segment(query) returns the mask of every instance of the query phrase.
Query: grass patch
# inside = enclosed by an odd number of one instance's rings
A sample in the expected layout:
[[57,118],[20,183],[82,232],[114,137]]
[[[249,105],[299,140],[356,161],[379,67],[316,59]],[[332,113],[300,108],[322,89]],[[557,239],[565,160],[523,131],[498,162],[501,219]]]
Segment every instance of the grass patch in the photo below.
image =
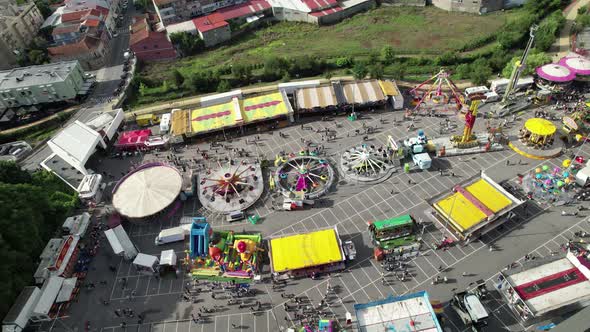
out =
[[140,74],[152,81],[160,82],[166,79],[170,80],[172,70],[177,69],[186,76],[203,69],[212,69],[233,63],[243,63],[247,64],[260,63],[267,56],[295,57],[305,55],[317,56],[326,59],[332,59],[343,56],[366,56],[372,52],[379,51],[385,44],[394,46],[397,54],[422,54],[437,55],[448,50],[459,50],[473,40],[487,36],[489,32],[499,29],[507,20],[518,16],[519,10],[494,13],[483,16],[445,11],[432,7],[419,8],[415,7],[381,7],[370,11],[353,16],[336,25],[321,27],[309,24],[292,22],[283,22],[257,30],[231,42],[231,45],[222,46],[198,55],[171,62],[149,63],[143,69]]

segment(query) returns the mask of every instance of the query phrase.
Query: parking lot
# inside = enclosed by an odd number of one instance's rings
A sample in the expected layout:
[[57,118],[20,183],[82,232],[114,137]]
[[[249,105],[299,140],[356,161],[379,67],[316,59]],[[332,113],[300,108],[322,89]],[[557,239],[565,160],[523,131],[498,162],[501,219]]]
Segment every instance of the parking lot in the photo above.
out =
[[[431,249],[432,243],[440,241],[444,234],[440,226],[429,218],[427,200],[484,171],[496,181],[509,180],[540,165],[559,166],[564,158],[547,161],[527,160],[510,150],[435,160],[431,170],[405,174],[400,170],[382,183],[370,185],[349,182],[340,178],[334,189],[312,208],[300,211],[273,211],[268,194],[248,212],[262,216],[262,223],[255,225],[245,222],[229,224],[220,216],[206,212],[196,200],[188,199],[174,213],[145,224],[125,224],[128,233],[141,252],[158,255],[161,250],[174,249],[179,257],[183,257],[185,248],[183,243],[155,246],[154,239],[160,230],[177,225],[182,216],[206,215],[214,229],[230,229],[262,232],[264,237],[305,232],[335,226],[344,240],[353,240],[358,252],[357,259],[342,273],[323,276],[319,280],[301,279],[290,281],[285,288],[286,292],[305,297],[315,306],[324,296],[329,282],[337,294],[330,297],[330,307],[325,313],[326,317],[335,317],[342,325],[346,311],[354,314],[353,303],[364,303],[391,295],[400,295],[427,289],[431,298],[446,302],[451,298],[453,288],[462,289],[478,279],[493,280],[499,270],[530,252],[540,256],[556,251],[566,238],[578,228],[589,230],[588,224],[575,217],[561,217],[557,208],[531,204],[516,211],[520,221],[512,221],[484,236],[482,240],[463,246],[455,246],[445,251]],[[127,327],[141,331],[224,331],[237,330],[264,331],[281,330],[299,323],[284,308],[285,299],[267,283],[254,284],[258,296],[247,300],[252,304],[256,301],[263,303],[263,310],[254,313],[249,307],[227,306],[223,291],[216,291],[216,300],[207,293],[201,293],[196,304],[183,301],[182,294],[189,281],[186,276],[166,275],[158,279],[138,274],[129,263],[111,255],[106,241],[94,264],[97,271],[89,274],[90,281],[108,278],[108,286],[82,295],[78,303],[70,308],[67,316],[52,323],[54,329],[80,327],[87,320],[92,322],[93,329],[119,332],[121,322],[126,321]],[[340,116],[328,122],[309,117],[305,126],[295,125],[280,130],[284,135],[261,133],[234,140],[215,152],[207,142],[188,144],[176,153],[186,159],[197,158],[197,148],[219,158],[230,156],[230,148],[245,148],[253,155],[271,159],[280,151],[295,152],[303,148],[302,139],[324,144],[329,159],[336,161],[341,151],[360,142],[361,135],[354,135],[365,126],[377,126],[376,133],[370,136],[369,144],[382,145],[390,134],[398,140],[415,134],[415,130],[407,131],[408,122],[395,124],[394,120],[402,121],[400,112],[378,112],[367,114],[363,120],[351,122]],[[411,260],[408,270],[412,276],[403,282],[385,272],[372,257],[372,250],[367,231],[367,221],[384,219],[408,213],[412,214],[425,228],[421,255]],[[491,298],[486,304],[493,316],[490,322],[495,331],[520,331],[524,329],[500,299]],[[165,159],[167,151],[122,159],[104,158],[96,166],[114,175],[113,182],[133,164],[148,160]],[[414,126],[425,130],[430,137],[438,136],[440,118],[425,117],[416,121]],[[127,307],[146,316],[142,324],[137,324],[137,319],[122,319],[115,316],[114,309]],[[206,314],[207,322],[196,324],[191,320],[191,314],[197,314],[200,307],[223,306],[215,314]],[[465,330],[460,321],[447,307],[445,328],[451,331]],[[322,142],[320,134],[314,131],[325,127],[337,130],[337,139],[333,142]],[[431,285],[432,278],[440,274],[448,277],[448,284]],[[455,134],[462,131],[462,121],[457,117]],[[259,135],[258,144],[247,144],[246,139],[253,140]],[[108,272],[108,265],[116,265],[116,273]],[[478,120],[477,128],[485,127],[485,120]],[[104,306],[98,299],[108,299],[110,305]],[[490,252],[487,247],[492,242],[497,250]],[[510,130],[518,130],[520,124],[515,124]],[[588,148],[583,147],[583,154],[588,156]],[[439,168],[445,172],[440,176]]]

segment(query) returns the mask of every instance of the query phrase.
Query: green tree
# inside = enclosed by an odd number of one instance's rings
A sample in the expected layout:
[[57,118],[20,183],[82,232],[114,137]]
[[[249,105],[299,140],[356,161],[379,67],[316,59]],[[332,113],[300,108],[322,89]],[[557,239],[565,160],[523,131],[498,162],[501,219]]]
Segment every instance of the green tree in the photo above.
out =
[[162,84],[162,92],[166,93],[168,92],[170,88],[169,84],[167,80],[164,80]]
[[280,57],[274,57],[274,56],[266,59],[264,63],[263,71],[263,75],[269,80],[275,80],[282,77],[289,67],[289,65],[285,59]]
[[48,18],[52,13],[53,12],[49,6],[48,2],[44,0],[35,0],[35,3],[40,12],[44,19]]
[[461,64],[456,67],[455,72],[460,79],[467,79],[470,77],[471,71],[471,66],[468,64]]
[[483,58],[479,58],[470,65],[470,69],[469,78],[473,84],[478,85],[487,85],[488,80],[493,73],[491,68],[489,65],[487,60]]
[[395,60],[396,56],[394,48],[390,45],[385,45],[381,50],[381,58],[382,62],[386,65],[388,65],[392,64]]
[[457,56],[455,52],[451,51],[447,51],[435,58],[435,65],[443,66],[450,65],[454,64],[457,60]]
[[54,234],[63,221],[76,207],[78,203],[77,195],[66,185],[53,174],[45,171],[36,172],[31,175],[25,171],[21,171],[15,163],[0,162],[0,207],[0,227],[2,231],[0,237],[0,258],[3,264],[0,270],[0,283],[4,287],[0,287],[0,316],[4,317],[22,288],[33,283],[32,277],[38,257],[48,239]]
[[369,74],[372,79],[382,79],[384,74],[384,70],[383,65],[379,63],[374,63],[376,64],[371,65],[368,69]]
[[359,80],[363,79],[367,76],[368,72],[367,68],[365,63],[361,61],[356,61],[351,71],[353,75],[354,79]]
[[252,68],[249,66],[243,64],[235,63],[231,68],[231,72],[233,76],[237,79],[242,80],[247,84],[250,80],[252,76]]
[[176,69],[174,69],[172,75],[173,73],[173,77],[176,87],[179,88],[182,86],[185,80],[184,76]]
[[[526,61],[525,68],[523,68],[521,75],[530,75],[533,73],[534,69],[538,67],[551,62],[551,57],[543,52],[532,52],[528,57]],[[510,62],[508,62],[502,72],[502,76],[509,79],[514,69],[516,62],[520,60],[520,57],[513,57]]]
[[217,88],[217,92],[225,92],[230,91],[232,87],[230,82],[227,80],[221,80],[218,85]]
[[176,45],[183,55],[186,56],[194,55],[204,50],[205,46],[203,41],[198,35],[194,35],[190,33],[186,32],[179,32],[170,34],[170,39],[173,44]]
[[147,87],[142,81],[139,85],[139,92],[141,96],[145,96],[145,95],[147,92]]
[[400,63],[397,63],[393,65],[391,69],[392,74],[395,79],[403,80],[405,77],[406,72],[405,65],[404,65]]
[[353,59],[350,57],[341,57],[336,59],[336,66],[339,68],[346,68],[350,67],[353,63]]

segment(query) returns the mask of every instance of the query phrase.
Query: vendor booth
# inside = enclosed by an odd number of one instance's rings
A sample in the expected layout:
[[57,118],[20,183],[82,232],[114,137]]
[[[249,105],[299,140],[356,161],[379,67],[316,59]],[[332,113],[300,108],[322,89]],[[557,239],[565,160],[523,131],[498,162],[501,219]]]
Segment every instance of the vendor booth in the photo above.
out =
[[133,265],[139,273],[151,275],[159,272],[159,260],[156,256],[140,253],[134,258]]
[[160,273],[164,272],[165,271],[176,271],[177,261],[177,256],[174,250],[170,249],[171,250],[165,250],[161,252],[159,263],[160,267]]

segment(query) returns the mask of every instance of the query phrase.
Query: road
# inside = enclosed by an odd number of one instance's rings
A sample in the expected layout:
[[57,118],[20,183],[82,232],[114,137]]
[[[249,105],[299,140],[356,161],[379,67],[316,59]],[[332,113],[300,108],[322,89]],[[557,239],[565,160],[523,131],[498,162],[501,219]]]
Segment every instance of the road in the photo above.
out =
[[571,32],[572,26],[576,18],[578,9],[589,4],[590,0],[578,0],[569,6],[562,12],[566,19],[566,22],[564,26],[561,30],[558,38],[552,46],[550,53],[552,54],[554,62],[556,62],[560,59],[565,56],[570,52],[571,48]]
[[[526,222],[511,222],[485,236],[481,241],[443,251],[433,251],[429,246],[444,235],[437,225],[430,223],[425,211],[428,207],[427,199],[443,192],[449,192],[453,186],[483,171],[498,181],[513,179],[519,174],[543,164],[558,166],[563,158],[545,162],[526,160],[510,150],[465,157],[455,157],[436,161],[432,170],[407,174],[399,172],[380,184],[366,185],[341,181],[322,201],[322,206],[303,211],[279,212],[270,209],[270,199],[262,200],[248,212],[263,216],[262,223],[253,226],[246,222],[229,224],[219,216],[205,213],[197,201],[189,198],[171,219],[166,217],[146,224],[126,224],[125,228],[141,252],[157,255],[161,250],[174,249],[181,257],[185,249],[184,243],[155,246],[154,239],[160,230],[177,225],[182,216],[207,215],[214,229],[230,229],[262,232],[264,237],[304,232],[336,225],[344,240],[353,240],[359,253],[349,270],[331,278],[330,284],[338,289],[338,297],[332,297],[328,315],[334,314],[341,322],[346,312],[354,312],[351,306],[392,295],[400,295],[426,289],[433,298],[446,302],[451,298],[453,288],[462,289],[477,279],[492,280],[503,267],[533,251],[540,255],[547,255],[556,250],[576,227],[589,230],[588,225],[573,217],[561,217],[558,209],[531,205],[528,218],[519,210]],[[108,332],[124,332],[120,325],[124,320],[129,328],[140,331],[186,332],[199,331],[229,331],[235,325],[246,331],[280,331],[294,324],[293,317],[285,310],[280,293],[270,290],[270,285],[265,283],[253,286],[259,294],[255,299],[267,304],[261,312],[253,313],[247,308],[226,307],[221,291],[214,300],[207,293],[199,295],[199,302],[195,305],[182,301],[181,296],[188,280],[186,276],[177,279],[172,276],[157,279],[137,273],[129,263],[113,256],[105,240],[87,276],[87,282],[107,281],[108,286],[98,286],[94,291],[82,291],[78,301],[69,308],[65,317],[54,324],[54,330],[81,329],[84,321],[89,320],[97,330]],[[388,218],[409,212],[427,225],[424,241],[423,255],[412,260],[409,270],[412,277],[404,283],[386,275],[387,283],[381,281],[382,268],[371,258],[372,250],[366,230],[366,221]],[[337,160],[339,153],[359,142],[353,133],[363,125],[379,127],[370,144],[383,145],[388,134],[399,139],[416,134],[400,126],[392,126],[393,118],[401,119],[401,112],[383,112],[363,116],[362,120],[351,122],[342,117],[330,122],[320,122],[319,117],[303,118],[314,128],[338,128],[338,140],[325,144],[330,160]],[[297,126],[280,129],[285,136],[263,133],[257,145],[247,144],[244,137],[232,139],[231,148],[245,148],[255,155],[260,154],[270,158],[280,151],[298,151],[302,149],[301,138],[320,142],[320,134]],[[123,160],[107,158],[93,168],[113,175],[110,186],[127,171],[131,165],[143,161],[166,160],[167,152],[127,158]],[[501,301],[492,298],[486,304],[492,314],[490,331],[521,331],[525,330]],[[327,280],[325,276],[319,280],[302,279],[290,281],[285,291],[309,298],[316,305],[325,293]],[[209,316],[207,323],[196,325],[190,320],[190,314],[197,312],[199,306],[221,305],[224,309]],[[136,313],[145,312],[146,320],[138,325],[137,320],[117,318],[112,311],[117,308],[132,308]],[[424,129],[430,137],[438,136],[439,119],[426,117],[416,122],[416,126]],[[460,320],[446,308],[446,330],[463,331]],[[199,157],[194,143],[181,149],[176,155],[188,160]],[[432,277],[436,276],[441,265],[447,268],[444,273],[450,284],[431,285]],[[217,157],[227,155],[223,150],[216,153],[205,142],[198,144],[199,149]],[[524,116],[511,126],[510,131],[517,131],[528,116]],[[457,125],[455,133],[462,132],[462,119],[451,118]],[[477,121],[475,130],[482,130],[485,121]],[[109,264],[117,266],[117,273],[108,272]],[[111,303],[105,308],[99,299],[108,299]],[[583,155],[589,155],[590,147],[583,146]],[[446,170],[442,177],[436,169],[440,167]],[[490,243],[494,244],[496,251],[487,250]],[[512,166],[506,167],[506,160],[512,161]],[[123,278],[128,286],[121,288]],[[463,277],[461,272],[468,272],[469,276]],[[416,185],[407,184],[410,178]],[[382,117],[386,124],[379,123]]]
[[[77,120],[86,120],[91,114],[105,110],[111,110],[111,101],[113,92],[117,88],[120,81],[120,77],[123,72],[123,64],[124,60],[123,55],[124,51],[129,47],[129,34],[128,27],[131,21],[131,18],[135,10],[131,5],[126,11],[122,26],[127,28],[118,29],[118,37],[111,39],[111,51],[104,68],[91,72],[96,75],[97,83],[91,94],[84,103],[77,107],[79,110],[61,127],[64,127]],[[40,168],[39,164],[45,159],[51,155],[51,149],[45,144],[38,148],[30,155],[21,162],[22,168],[30,170],[34,170]]]

